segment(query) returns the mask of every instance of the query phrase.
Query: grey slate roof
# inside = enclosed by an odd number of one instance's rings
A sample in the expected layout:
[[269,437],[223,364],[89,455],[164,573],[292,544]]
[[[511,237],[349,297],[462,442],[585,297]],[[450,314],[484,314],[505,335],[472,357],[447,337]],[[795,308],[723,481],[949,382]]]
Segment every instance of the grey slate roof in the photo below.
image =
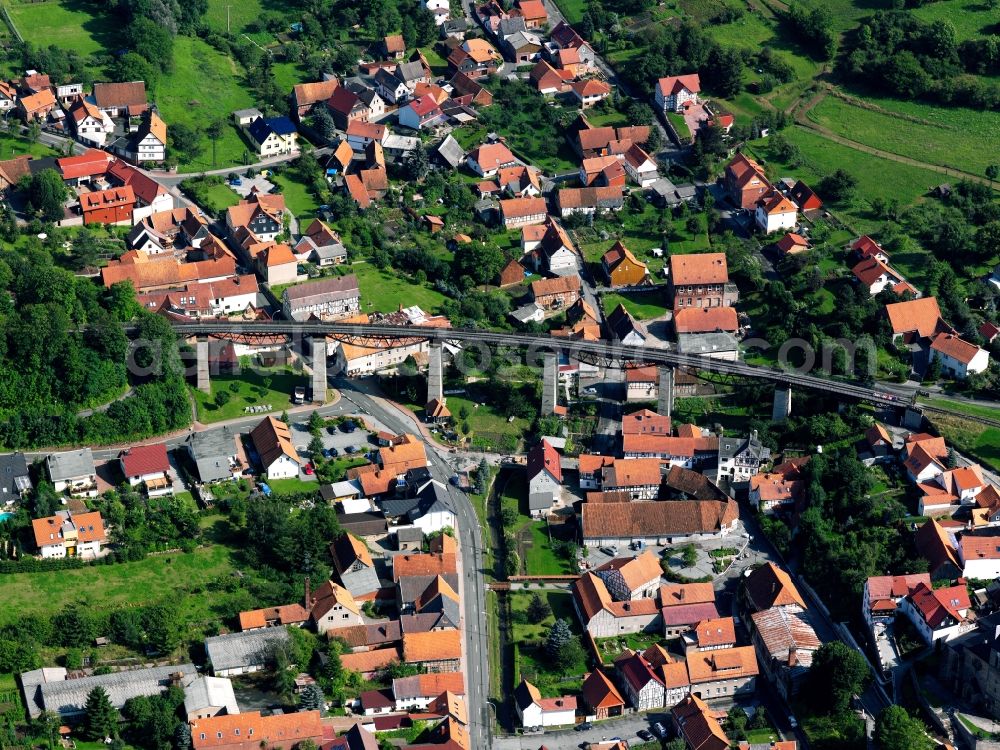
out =
[[79,450],[50,454],[47,459],[47,465],[50,477],[54,481],[66,480],[93,475],[95,471],[93,455],[90,447]]
[[98,675],[69,680],[65,679],[66,671],[49,669],[35,670],[21,675],[22,688],[30,716],[36,717],[44,710],[57,712],[64,718],[78,716],[84,712],[88,692],[99,685],[105,689],[113,705],[119,710],[129,698],[156,695],[166,690],[175,674],[188,675],[197,674],[193,664],[188,663],[180,665],[172,665]]
[[449,134],[441,143],[437,148],[437,152],[445,162],[449,164],[451,167],[456,168],[465,161],[466,156],[464,151],[455,138]]
[[738,455],[744,454],[762,462],[767,461],[770,457],[770,449],[762,444],[755,435],[747,438],[719,437],[719,461],[732,458]]
[[186,439],[185,444],[191,457],[195,464],[198,475],[202,482],[218,481],[232,476],[229,463],[229,459],[237,453],[236,441],[239,434],[227,426],[220,429],[214,429],[203,432],[194,432]]
[[232,683],[229,679],[209,676],[200,676],[194,675],[190,680],[184,679],[184,686],[185,695],[184,704],[184,711],[189,714],[210,707],[224,707],[227,715],[239,714],[240,712],[235,696]]
[[709,355],[719,352],[733,352],[738,351],[739,346],[735,337],[730,334],[722,332],[694,334],[682,334],[678,336],[678,351],[684,354],[698,354]]
[[24,491],[31,489],[32,485],[30,480],[26,458],[23,452],[0,454],[0,503],[17,497]]
[[252,667],[261,667],[266,664],[270,650],[274,645],[289,640],[288,632],[284,626],[246,632],[232,633],[205,639],[205,647],[213,672]]
[[[400,600],[404,606],[413,604],[427,589],[437,576],[433,575],[402,576],[397,582]],[[441,576],[454,590],[458,591],[458,579],[456,574],[446,573]]]

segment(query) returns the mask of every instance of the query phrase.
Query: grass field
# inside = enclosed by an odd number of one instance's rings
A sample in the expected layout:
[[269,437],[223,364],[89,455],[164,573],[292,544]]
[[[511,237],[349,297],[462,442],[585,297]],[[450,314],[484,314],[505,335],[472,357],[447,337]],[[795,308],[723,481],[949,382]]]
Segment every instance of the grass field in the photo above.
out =
[[602,303],[605,314],[608,314],[620,304],[623,304],[630,314],[640,320],[650,320],[664,316],[668,310],[662,293],[656,291],[647,293],[608,293],[602,295]]
[[0,625],[9,624],[22,617],[31,615],[46,616],[56,613],[71,605],[100,609],[111,609],[124,604],[138,605],[169,601],[177,602],[192,620],[208,620],[212,615],[213,596],[203,594],[205,584],[234,572],[229,550],[221,546],[199,548],[190,554],[173,554],[153,556],[137,562],[90,566],[80,569],[5,575],[3,579],[4,606],[0,608]]
[[445,296],[425,285],[418,285],[396,276],[389,270],[381,270],[368,263],[355,263],[349,270],[357,276],[361,295],[362,312],[395,312],[401,303],[408,305],[419,305],[426,313],[437,313]]
[[[471,435],[478,433],[511,434],[519,438],[530,428],[530,420],[515,418],[513,422],[508,422],[508,418],[499,412],[494,404],[482,403],[477,407],[475,401],[459,396],[448,396],[447,404],[458,426],[467,421]],[[463,420],[460,415],[464,408],[468,413],[468,417]]]
[[[248,148],[232,122],[231,113],[235,110],[254,106],[254,101],[242,79],[242,71],[232,59],[225,56],[200,39],[178,35],[175,39],[174,71],[160,80],[151,96],[157,102],[162,116],[167,123],[183,122],[193,126],[204,127],[213,120],[221,119],[226,122],[223,135],[216,145],[216,166],[220,168],[230,166],[242,165]],[[180,172],[200,171],[212,168],[212,146],[207,137],[202,139],[202,150],[196,158],[180,164]]]
[[531,545],[525,545],[524,566],[526,575],[561,575],[572,574],[576,571],[573,561],[557,556],[552,550],[547,529],[547,524],[543,521],[534,523],[530,527]]
[[558,0],[556,4],[568,23],[573,24],[579,23],[582,19],[587,7],[587,0]]
[[873,156],[833,142],[796,125],[783,131],[785,138],[800,149],[804,163],[794,167],[776,160],[768,148],[766,140],[754,142],[752,150],[780,175],[793,174],[810,184],[817,184],[822,177],[841,167],[858,179],[858,184],[853,201],[846,207],[836,206],[830,207],[858,232],[876,231],[882,224],[871,212],[869,202],[874,198],[897,199],[903,207],[915,203],[933,186],[941,183],[946,177],[935,172]]
[[115,43],[115,26],[112,20],[96,10],[100,6],[95,6],[82,0],[66,0],[32,3],[8,0],[5,4],[14,23],[25,40],[30,41],[42,47],[52,45],[77,51],[82,55],[111,51]]
[[954,26],[957,40],[960,42],[970,38],[979,37],[997,33],[997,28],[1000,21],[995,8],[991,9],[985,0],[939,0],[938,2],[928,3],[912,9],[913,15],[927,23],[942,20],[949,22]]
[[[1000,112],[971,110],[956,107],[946,108],[900,102],[886,99],[873,102],[894,114],[873,111],[855,106],[836,97],[828,96],[809,113],[810,118],[840,135],[873,147],[933,164],[955,168],[981,175],[987,166],[996,162],[996,155],[992,147],[1000,130]],[[913,117],[918,117],[927,122],[915,122],[896,116],[896,112]]]
[[25,154],[29,154],[36,158],[59,155],[56,150],[40,142],[32,143],[27,139],[9,132],[0,133],[0,159],[6,160]]
[[[192,388],[200,422],[209,423],[246,416],[244,407],[258,405],[272,405],[271,413],[277,415],[291,406],[291,398],[296,385],[308,386],[308,375],[297,374],[289,368],[256,369],[237,375],[213,375],[211,379],[211,395]],[[223,390],[231,395],[229,401],[221,407],[214,402],[215,394]]]
[[944,438],[960,452],[979,462],[993,471],[1000,471],[1000,429],[990,427],[958,417],[935,415],[930,415],[930,420]]
[[269,179],[278,186],[281,193],[285,198],[286,204],[289,209],[296,217],[300,224],[300,230],[304,230],[308,223],[317,216],[318,203],[313,195],[305,185],[295,180],[289,171],[272,175]]
[[300,64],[293,62],[282,62],[273,64],[272,69],[276,83],[282,91],[290,91],[296,85],[311,79],[308,73]]
[[944,398],[924,398],[919,401],[933,407],[951,410],[956,412],[993,419],[1000,419],[1000,409],[969,403],[959,400]]
[[304,481],[297,478],[288,478],[282,479],[270,480],[266,482],[273,492],[280,494],[288,494],[304,492],[318,492],[320,485],[318,481]]

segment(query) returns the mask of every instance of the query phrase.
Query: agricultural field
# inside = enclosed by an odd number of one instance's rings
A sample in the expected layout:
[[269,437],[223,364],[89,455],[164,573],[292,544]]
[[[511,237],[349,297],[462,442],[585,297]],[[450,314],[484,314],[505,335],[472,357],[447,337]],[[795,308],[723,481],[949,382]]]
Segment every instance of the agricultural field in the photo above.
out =
[[[182,122],[201,128],[213,120],[221,119],[226,122],[223,135],[216,145],[216,166],[220,168],[240,165],[256,159],[233,124],[231,114],[235,110],[254,106],[253,98],[242,80],[243,72],[235,61],[219,52],[200,39],[178,35],[175,39],[175,66],[172,73],[161,78],[150,97],[157,102],[162,116],[168,124]],[[180,164],[180,172],[202,171],[213,168],[211,143],[207,137],[202,140],[202,150],[196,158]],[[198,85],[194,88],[191,81],[197,81]]]
[[959,42],[972,38],[998,34],[1000,23],[995,7],[991,8],[989,3],[982,0],[940,0],[936,2],[923,4],[913,8],[913,15],[927,23],[942,20],[950,23],[955,27],[956,37]]
[[74,50],[83,55],[108,52],[115,46],[115,26],[111,19],[96,11],[96,6],[81,0],[49,0],[45,2],[23,2],[19,0],[8,0],[5,4],[13,22],[24,39],[43,47],[51,45]]
[[835,211],[856,233],[874,231],[882,224],[870,211],[870,201],[876,198],[897,199],[903,207],[916,203],[934,186],[944,181],[945,176],[933,171],[867,154],[829,140],[800,126],[792,126],[781,134],[802,153],[802,163],[794,167],[777,159],[766,139],[750,143],[750,151],[763,159],[776,176],[793,175],[811,184],[817,184],[824,176],[841,167],[859,180],[855,196],[848,207],[835,207]]
[[933,164],[954,168],[981,175],[990,164],[996,163],[997,159],[993,145],[1000,130],[1000,112],[974,110],[956,107],[936,107],[921,103],[876,98],[870,102],[884,111],[875,111],[854,105],[835,96],[828,96],[809,112],[809,118],[839,135],[879,149]]

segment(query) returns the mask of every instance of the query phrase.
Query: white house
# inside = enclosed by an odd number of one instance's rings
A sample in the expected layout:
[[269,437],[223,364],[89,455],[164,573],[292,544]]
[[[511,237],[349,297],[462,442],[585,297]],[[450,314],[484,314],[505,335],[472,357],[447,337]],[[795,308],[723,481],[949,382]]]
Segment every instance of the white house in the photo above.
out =
[[45,559],[73,557],[95,557],[99,554],[101,545],[107,541],[102,515],[98,512],[73,513],[61,509],[53,516],[33,519],[32,526],[35,543],[41,557]]
[[963,574],[966,578],[984,580],[993,580],[1000,577],[1000,537],[992,536],[974,536],[970,534],[964,534],[961,539],[958,546],[958,550],[963,563]]
[[259,461],[268,479],[296,478],[304,462],[298,455],[292,442],[289,426],[269,415],[250,432],[250,440],[257,453]]
[[623,165],[628,178],[641,187],[646,187],[656,181],[659,177],[656,164],[650,156],[637,144],[633,144],[625,153]]
[[757,201],[755,215],[755,220],[759,229],[766,234],[795,228],[797,224],[797,210],[794,203],[776,190],[772,190]]
[[171,469],[166,444],[161,443],[149,445],[136,446],[123,451],[119,454],[119,465],[123,475],[132,487],[143,485],[149,497],[173,494],[173,482],[170,475]]
[[501,168],[516,166],[519,163],[507,146],[502,143],[491,143],[482,145],[470,152],[466,158],[466,164],[470,169],[481,177],[485,178],[494,177]]
[[903,277],[878,258],[873,256],[861,261],[852,268],[853,275],[868,291],[871,296],[878,294],[888,287],[894,287],[903,281]]
[[900,611],[910,620],[925,642],[930,644],[938,640],[951,640],[972,629],[975,625],[969,622],[967,618],[971,605],[967,589],[965,584],[935,589],[920,582],[911,593],[900,602]]
[[431,480],[421,487],[418,493],[419,502],[410,515],[412,525],[422,530],[426,536],[436,532],[440,532],[447,528],[457,528],[457,517],[446,487],[436,480]]
[[431,12],[434,16],[436,26],[440,26],[450,19],[450,4],[449,0],[421,0],[422,6]]
[[575,724],[577,701],[576,696],[565,696],[558,698],[544,699],[536,687],[525,680],[514,690],[515,708],[523,727],[541,727],[566,726]]
[[102,148],[106,143],[109,135],[114,132],[114,122],[108,115],[86,100],[79,99],[69,112],[77,139],[89,144]]
[[700,90],[700,79],[698,74],[687,74],[689,75],[673,76],[659,79],[654,95],[654,100],[658,110],[664,113],[681,111],[688,103],[697,103]]
[[285,116],[266,119],[260,117],[249,124],[245,131],[257,148],[259,154],[262,158],[295,153],[298,149],[296,128],[289,118]]
[[157,162],[164,161],[167,143],[167,126],[155,111],[151,111],[134,139],[132,151],[134,159],[139,162],[150,161]]
[[96,497],[98,493],[96,481],[96,473],[92,451],[89,447],[79,450],[50,454],[46,460],[46,465],[49,476],[57,493],[68,492],[74,496],[83,496]]
[[377,92],[386,103],[393,104],[398,104],[410,96],[410,90],[405,81],[381,67],[376,74],[374,79]]
[[562,477],[559,454],[547,440],[543,439],[527,453],[527,473],[529,485],[528,506],[530,514],[534,517],[541,517],[560,501],[562,494]]
[[931,360],[940,362],[942,371],[956,379],[963,380],[971,374],[982,373],[988,369],[990,360],[988,351],[962,339],[955,334],[943,333],[935,337],[930,346]]

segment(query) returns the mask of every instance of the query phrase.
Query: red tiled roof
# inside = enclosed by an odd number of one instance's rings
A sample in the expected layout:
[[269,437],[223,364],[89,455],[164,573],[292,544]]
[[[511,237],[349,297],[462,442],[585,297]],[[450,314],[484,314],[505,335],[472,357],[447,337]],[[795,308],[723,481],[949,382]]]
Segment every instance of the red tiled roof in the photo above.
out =
[[119,454],[126,478],[138,477],[145,475],[168,472],[170,468],[166,445],[162,443],[148,445],[136,446],[123,451]]
[[562,475],[559,455],[555,448],[547,441],[543,439],[527,453],[527,474],[529,481],[545,469],[554,477],[557,482],[562,482]]
[[698,253],[685,255],[674,255],[670,257],[670,278],[674,286],[714,284],[723,284],[729,281],[726,257],[724,253]]
[[696,93],[700,92],[700,79],[698,73],[660,78],[657,84],[660,92],[665,96],[673,95],[686,89],[692,93]]
[[931,349],[941,353],[964,364],[968,365],[980,351],[979,347],[962,339],[956,335],[948,333],[943,333],[936,336],[931,343]]

